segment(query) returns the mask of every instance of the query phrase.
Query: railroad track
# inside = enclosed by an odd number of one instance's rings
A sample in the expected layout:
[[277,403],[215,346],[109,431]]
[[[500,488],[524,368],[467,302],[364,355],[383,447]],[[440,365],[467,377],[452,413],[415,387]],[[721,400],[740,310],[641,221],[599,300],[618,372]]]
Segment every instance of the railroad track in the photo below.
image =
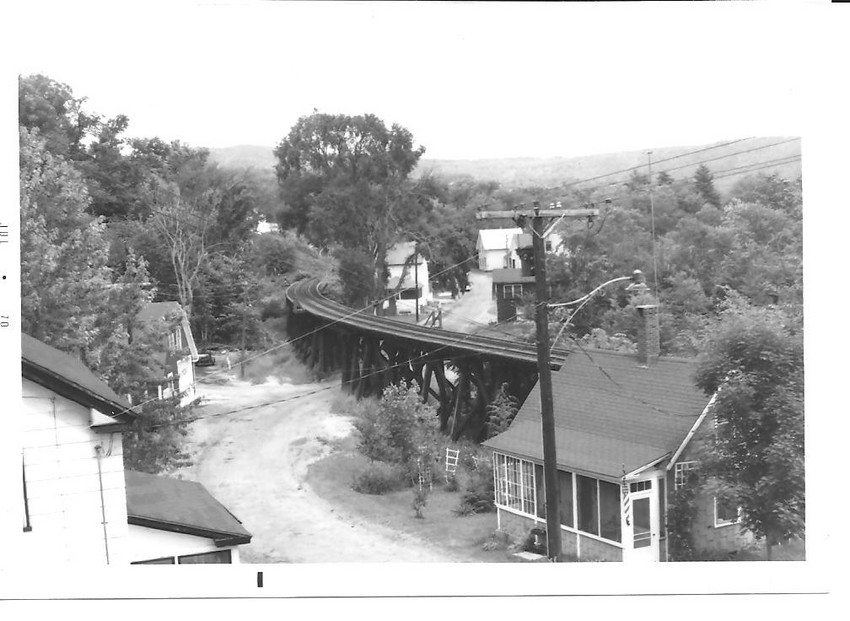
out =
[[[289,286],[286,295],[295,312],[305,312],[327,321],[373,335],[403,342],[424,350],[440,351],[443,358],[473,354],[514,362],[537,365],[537,353],[534,345],[492,337],[463,333],[399,322],[394,320],[369,314],[369,308],[357,311],[331,300],[321,292],[322,284],[318,279],[305,279]],[[557,349],[551,353],[550,367],[555,370],[559,369],[568,354],[567,350]]]

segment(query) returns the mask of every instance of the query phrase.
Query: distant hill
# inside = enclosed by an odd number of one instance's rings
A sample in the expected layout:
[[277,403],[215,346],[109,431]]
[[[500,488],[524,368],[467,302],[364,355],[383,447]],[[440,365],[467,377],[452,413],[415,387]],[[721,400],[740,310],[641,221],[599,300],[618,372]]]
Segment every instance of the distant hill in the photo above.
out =
[[273,169],[276,161],[273,151],[275,147],[267,146],[240,145],[230,147],[209,149],[211,160],[226,168],[245,168],[266,169]]
[[[449,180],[461,178],[471,178],[482,181],[495,180],[505,187],[551,187],[608,174],[595,183],[600,184],[624,181],[630,175],[629,171],[614,175],[609,174],[638,166],[641,173],[647,173],[647,151],[633,151],[566,158],[516,158],[461,160],[422,159],[413,175],[417,177],[429,172]],[[653,175],[666,170],[674,179],[692,176],[699,163],[705,162],[715,176],[715,186],[721,191],[727,190],[740,178],[751,172],[777,173],[786,178],[795,179],[801,174],[801,141],[785,137],[767,137],[749,139],[714,148],[715,145],[666,147],[652,149]],[[211,159],[226,168],[241,168],[272,169],[276,163],[272,147],[243,145],[209,150]]]

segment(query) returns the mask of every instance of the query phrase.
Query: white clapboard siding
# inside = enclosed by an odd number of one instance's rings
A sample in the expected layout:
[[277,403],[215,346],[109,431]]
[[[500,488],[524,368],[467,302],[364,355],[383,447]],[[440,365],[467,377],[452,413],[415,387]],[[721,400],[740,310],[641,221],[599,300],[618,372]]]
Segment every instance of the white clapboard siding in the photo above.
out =
[[[120,433],[99,433],[90,428],[90,410],[30,380],[23,379],[22,447],[31,530],[23,535],[23,561],[38,564],[61,563],[106,564],[107,552],[110,564],[126,564],[127,523],[122,441]],[[101,446],[100,473],[98,469],[97,446]]]

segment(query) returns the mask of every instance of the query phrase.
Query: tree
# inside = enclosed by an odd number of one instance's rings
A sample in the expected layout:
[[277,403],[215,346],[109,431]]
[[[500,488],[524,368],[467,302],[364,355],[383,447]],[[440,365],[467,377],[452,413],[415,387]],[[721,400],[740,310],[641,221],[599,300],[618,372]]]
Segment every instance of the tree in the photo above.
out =
[[83,157],[85,138],[95,131],[100,122],[100,117],[86,113],[83,109],[84,99],[75,98],[71,88],[44,75],[37,74],[19,78],[19,125],[30,130],[37,130],[45,143],[44,148],[56,155],[74,160]]
[[718,320],[708,334],[696,377],[697,385],[708,394],[716,394],[714,412],[717,421],[716,432],[705,447],[704,472],[710,478],[708,489],[721,499],[742,508],[742,527],[766,542],[768,560],[774,545],[805,534],[804,430],[803,409],[803,339],[798,318],[781,310],[751,307],[738,296],[732,295],[728,299]]
[[274,151],[278,161],[276,171],[286,209],[282,215],[282,225],[293,227],[315,244],[327,248],[337,245],[358,249],[373,257],[373,270],[377,281],[383,286],[387,249],[399,239],[399,233],[415,215],[417,203],[411,196],[408,178],[424,151],[422,147],[414,148],[412,133],[396,124],[390,130],[374,115],[351,116],[315,113],[301,118]]
[[666,171],[660,171],[656,178],[658,186],[665,185],[673,185],[674,181],[673,177]]
[[98,315],[105,304],[107,288],[111,281],[103,223],[87,213],[88,197],[85,185],[78,172],[60,155],[51,153],[37,131],[20,128],[21,294],[22,330],[34,337],[62,350],[84,357],[93,343]]
[[794,182],[782,178],[776,173],[759,173],[744,177],[735,184],[730,192],[730,199],[737,199],[745,203],[756,203],[772,209],[781,211],[794,218],[798,219],[802,217],[801,179]]
[[153,178],[147,190],[147,198],[152,207],[153,214],[147,221],[160,236],[171,263],[176,284],[178,299],[188,317],[192,317],[195,290],[201,269],[210,252],[208,232],[211,227],[219,195],[212,189],[196,197],[185,198],[176,184]]
[[694,183],[696,191],[701,195],[704,201],[716,207],[720,207],[721,203],[720,195],[715,188],[713,182],[713,176],[710,170],[705,164],[701,164],[696,170],[694,177]]

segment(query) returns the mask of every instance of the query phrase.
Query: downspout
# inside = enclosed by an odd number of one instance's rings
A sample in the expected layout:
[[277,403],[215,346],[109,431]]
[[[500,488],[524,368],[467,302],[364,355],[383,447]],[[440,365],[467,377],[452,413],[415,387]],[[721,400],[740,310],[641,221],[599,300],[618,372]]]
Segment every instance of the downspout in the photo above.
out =
[[106,519],[104,495],[102,475],[102,467],[101,463],[102,455],[102,446],[99,444],[95,446],[98,471],[99,487],[102,515],[102,523],[106,561],[107,565],[110,565],[108,540],[107,535],[107,523]]

